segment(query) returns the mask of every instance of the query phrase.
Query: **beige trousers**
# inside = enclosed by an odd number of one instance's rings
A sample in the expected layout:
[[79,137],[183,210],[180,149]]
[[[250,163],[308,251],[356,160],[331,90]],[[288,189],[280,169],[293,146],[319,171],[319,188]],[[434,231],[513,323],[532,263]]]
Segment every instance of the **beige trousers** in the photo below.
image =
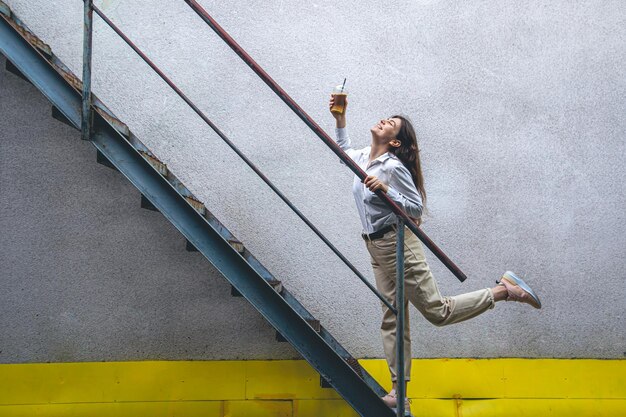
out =
[[[404,326],[405,380],[410,380],[411,360],[411,344],[409,326],[408,301],[410,301],[428,321],[438,326],[443,326],[464,321],[495,307],[495,303],[492,291],[488,288],[451,297],[442,297],[432,274],[426,262],[421,242],[409,229],[405,228],[404,266],[405,270],[405,321]],[[370,255],[377,287],[383,296],[396,308],[396,246],[397,232],[393,230],[385,234],[382,238],[365,242]],[[384,350],[393,381],[397,380],[396,343],[396,315],[382,302],[383,318],[381,328]]]

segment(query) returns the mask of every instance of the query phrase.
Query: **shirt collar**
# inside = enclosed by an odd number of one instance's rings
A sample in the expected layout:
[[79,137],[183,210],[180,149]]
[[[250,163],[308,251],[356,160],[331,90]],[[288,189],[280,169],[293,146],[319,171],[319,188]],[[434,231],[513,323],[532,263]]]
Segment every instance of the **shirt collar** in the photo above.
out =
[[[392,159],[398,159],[397,156],[389,152],[386,152],[375,159],[367,165],[371,166],[377,163],[383,163],[387,160],[391,158]],[[371,147],[367,147],[367,157],[369,158],[370,153],[371,151]]]

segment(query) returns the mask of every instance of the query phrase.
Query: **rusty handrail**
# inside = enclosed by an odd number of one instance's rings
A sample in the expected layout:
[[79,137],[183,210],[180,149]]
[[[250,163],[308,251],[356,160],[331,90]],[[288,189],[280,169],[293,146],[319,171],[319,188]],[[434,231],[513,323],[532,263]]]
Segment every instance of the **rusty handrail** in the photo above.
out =
[[174,84],[142,51],[99,9],[93,4],[93,11],[130,47],[163,79],[193,111],[201,117],[230,148],[293,210],[294,212],[344,263],[376,296],[383,303],[395,314],[397,314],[397,310],[363,275],[308,219],[263,173],[246,155],[242,153],[239,149],[207,116]]
[[[290,107],[339,158],[363,181],[367,175],[312,118],[276,83],[254,60],[195,0],[184,0],[233,50],[286,104]],[[414,222],[397,204],[388,197],[386,193],[379,189],[375,192],[395,214],[400,217],[411,230],[461,282],[465,281],[466,276],[449,258]]]

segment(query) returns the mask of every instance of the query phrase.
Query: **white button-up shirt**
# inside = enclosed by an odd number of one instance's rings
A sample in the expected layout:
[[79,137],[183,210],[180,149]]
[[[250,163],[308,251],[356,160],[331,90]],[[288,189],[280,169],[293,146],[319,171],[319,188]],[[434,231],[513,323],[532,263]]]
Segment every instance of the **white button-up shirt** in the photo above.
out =
[[[346,128],[336,128],[337,143],[344,151],[352,159],[369,175],[375,176],[382,182],[389,186],[387,195],[407,213],[410,217],[417,218],[421,216],[423,208],[422,199],[415,186],[410,172],[396,156],[388,152],[370,162],[369,159],[371,150],[370,146],[357,150],[352,148],[350,139]],[[387,226],[397,223],[397,217],[380,198],[363,184],[355,174],[353,184],[353,193],[364,233],[370,234]]]

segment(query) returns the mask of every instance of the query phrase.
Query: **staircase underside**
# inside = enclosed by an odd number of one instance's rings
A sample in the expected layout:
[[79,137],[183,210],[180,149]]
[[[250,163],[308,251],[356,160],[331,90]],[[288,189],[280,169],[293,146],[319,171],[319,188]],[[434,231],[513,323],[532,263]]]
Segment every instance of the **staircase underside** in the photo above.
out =
[[[278,332],[280,340],[287,340],[320,374],[324,381],[337,390],[344,399],[362,416],[394,416],[393,411],[384,405],[380,398],[385,391],[332,336],[242,244],[206,208],[129,129],[112,114],[98,99],[94,97],[92,143],[97,149],[98,161],[117,170],[129,180],[142,194],[141,207],[161,212],[187,239],[187,250],[200,251],[231,284],[233,295],[244,296]],[[54,55],[49,47],[27,29],[10,11],[7,6],[0,1],[0,50],[7,58],[7,69],[23,77],[39,89],[53,105],[53,116],[75,128],[80,128],[82,83]]]

